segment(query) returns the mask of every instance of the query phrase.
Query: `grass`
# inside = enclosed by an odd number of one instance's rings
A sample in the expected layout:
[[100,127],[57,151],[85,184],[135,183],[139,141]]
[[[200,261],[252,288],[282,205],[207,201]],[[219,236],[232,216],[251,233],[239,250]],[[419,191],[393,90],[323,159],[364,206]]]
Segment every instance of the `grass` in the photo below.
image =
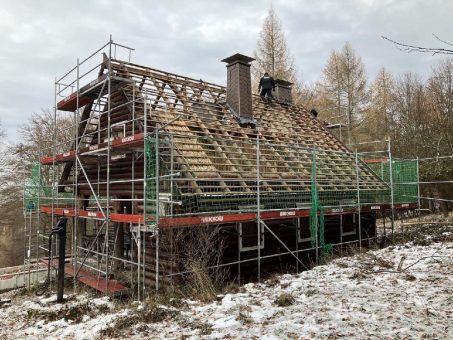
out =
[[126,329],[139,324],[147,324],[161,322],[169,318],[173,318],[180,313],[176,310],[162,307],[156,299],[148,299],[143,305],[142,309],[133,311],[127,315],[118,317],[113,323],[112,325],[101,331],[101,336],[110,338],[115,337],[120,337]]
[[279,295],[274,301],[275,304],[280,307],[286,307],[294,304],[295,303],[295,299],[291,294],[287,293],[283,293]]
[[76,304],[65,306],[63,308],[54,310],[28,309],[27,312],[27,316],[28,320],[39,320],[54,321],[62,319],[66,321],[71,321],[75,323],[81,323],[85,315],[87,315],[90,317],[94,317],[101,313],[107,312],[110,309],[106,306],[102,306],[96,305],[91,304],[90,301],[83,301],[83,302]]

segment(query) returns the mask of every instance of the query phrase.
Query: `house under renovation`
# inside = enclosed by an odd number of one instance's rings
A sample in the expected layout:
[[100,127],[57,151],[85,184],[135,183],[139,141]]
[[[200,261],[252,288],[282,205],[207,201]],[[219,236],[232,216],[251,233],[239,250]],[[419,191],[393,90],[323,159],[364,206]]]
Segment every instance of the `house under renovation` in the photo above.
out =
[[[27,263],[31,268],[49,255],[45,238],[58,216],[68,217],[68,238],[66,274],[102,292],[113,294],[128,292],[141,297],[145,289],[157,288],[184,275],[184,247],[174,247],[176,230],[183,233],[182,244],[199,228],[217,230],[222,243],[221,255],[216,264],[235,276],[261,276],[266,268],[295,266],[302,268],[308,259],[315,261],[324,252],[350,244],[361,246],[376,238],[376,216],[397,209],[414,209],[417,205],[412,196],[401,196],[395,201],[394,188],[386,182],[378,171],[349,149],[302,106],[292,104],[291,83],[277,79],[273,102],[268,103],[252,92],[250,69],[252,58],[237,53],[222,60],[226,68],[226,87],[134,64],[130,60],[130,49],[110,41],[96,53],[81,62],[56,82],[55,117],[65,115],[74,118],[70,128],[56,125],[52,148],[41,151],[39,164],[35,167],[26,201]],[[122,59],[116,57],[119,50],[129,51],[129,58]]]

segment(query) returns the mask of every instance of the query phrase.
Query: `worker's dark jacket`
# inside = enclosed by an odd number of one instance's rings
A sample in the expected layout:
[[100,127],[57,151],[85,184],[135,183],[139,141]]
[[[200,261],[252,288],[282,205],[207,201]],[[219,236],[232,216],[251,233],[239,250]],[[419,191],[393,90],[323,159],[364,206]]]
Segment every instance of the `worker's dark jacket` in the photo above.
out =
[[259,88],[260,89],[267,90],[272,89],[275,87],[275,83],[273,78],[270,76],[264,76],[260,79]]

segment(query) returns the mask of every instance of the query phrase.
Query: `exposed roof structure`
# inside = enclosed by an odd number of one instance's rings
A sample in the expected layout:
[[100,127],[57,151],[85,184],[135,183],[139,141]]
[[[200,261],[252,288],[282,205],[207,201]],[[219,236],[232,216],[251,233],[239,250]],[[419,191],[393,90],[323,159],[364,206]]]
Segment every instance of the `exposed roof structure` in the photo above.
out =
[[[173,177],[176,187],[176,195],[181,204],[179,211],[183,213],[247,209],[247,205],[256,205],[257,176],[259,175],[263,208],[291,208],[310,201],[314,156],[317,186],[324,204],[338,205],[356,196],[357,188],[356,157],[303,107],[278,103],[267,104],[258,95],[253,95],[252,108],[256,126],[245,126],[239,122],[226,103],[226,88],[221,86],[117,60],[111,60],[111,132],[113,140],[159,129],[159,158],[161,175],[178,174]],[[105,79],[106,67],[101,67],[99,78],[79,90],[79,103],[86,104],[79,128],[80,148],[92,151],[107,140],[107,102],[102,93],[107,92]],[[387,192],[387,186],[363,163],[359,161],[360,191],[364,198],[374,202]],[[125,177],[130,178],[131,155],[119,149],[111,151],[114,158],[111,178],[119,180]],[[110,195],[132,195],[130,191],[120,185],[111,184]],[[72,111],[74,99],[68,98],[58,104],[59,109]],[[83,177],[79,177],[80,194],[90,195],[90,191]],[[91,172],[89,164],[94,164],[87,150],[87,156],[84,160],[88,176],[94,176],[95,166]],[[68,162],[60,183],[68,179],[74,162]],[[131,191],[136,195],[143,195],[143,188],[138,186]],[[161,191],[169,191],[169,186],[164,183]],[[257,142],[259,138],[259,159],[257,162]],[[141,165],[137,162],[136,169],[143,168],[143,159]],[[149,148],[156,148],[151,139]],[[145,122],[143,117],[145,110],[148,118]]]

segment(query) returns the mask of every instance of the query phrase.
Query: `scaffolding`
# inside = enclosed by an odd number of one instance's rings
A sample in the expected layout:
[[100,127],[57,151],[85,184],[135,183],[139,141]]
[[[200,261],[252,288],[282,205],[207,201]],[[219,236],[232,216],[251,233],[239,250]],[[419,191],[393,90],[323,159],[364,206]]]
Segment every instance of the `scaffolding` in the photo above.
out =
[[[318,261],[322,253],[347,244],[356,244],[360,247],[377,238],[371,229],[377,212],[391,211],[393,223],[395,209],[419,209],[418,162],[392,159],[389,146],[374,163],[370,153],[349,150],[301,107],[282,105],[270,108],[256,97],[253,102],[258,123],[256,127],[241,127],[225,104],[225,87],[148,68],[130,62],[132,48],[110,41],[55,81],[54,130],[51,148],[40,150],[39,161],[25,185],[24,211],[26,215],[27,254],[25,266],[30,270],[48,257],[47,234],[58,216],[68,216],[69,243],[66,272],[74,278],[74,286],[81,282],[105,294],[114,295],[127,293],[141,300],[150,289],[159,289],[162,282],[186,273],[165,258],[161,236],[169,229],[220,225],[230,229],[237,237],[237,257],[220,265],[236,268],[240,277],[241,265],[256,263],[257,277],[261,278],[261,262],[286,255],[293,258],[297,268],[304,265],[300,254],[311,252]],[[67,126],[57,126],[57,116],[72,114],[72,123]],[[270,252],[263,245],[270,240],[279,246]],[[123,61],[118,58],[120,54],[127,56]]]

